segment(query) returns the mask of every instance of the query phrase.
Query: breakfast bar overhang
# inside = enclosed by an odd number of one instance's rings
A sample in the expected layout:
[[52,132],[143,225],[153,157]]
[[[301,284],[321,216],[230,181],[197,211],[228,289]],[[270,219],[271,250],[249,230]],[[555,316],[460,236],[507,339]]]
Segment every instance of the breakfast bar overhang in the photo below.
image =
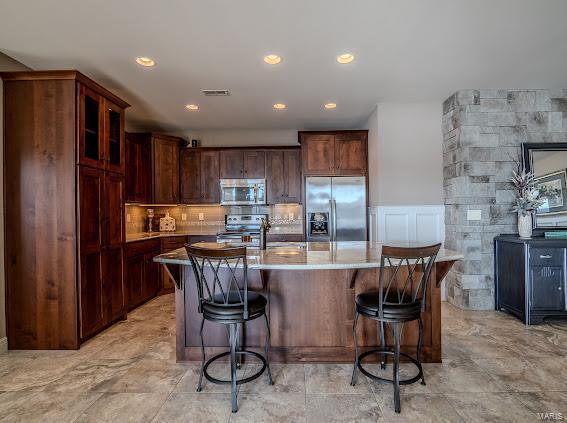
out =
[[[266,250],[247,248],[249,287],[268,297],[268,315],[271,333],[270,359],[277,362],[352,362],[354,355],[352,332],[356,294],[377,288],[382,244],[367,242],[310,242],[306,243],[271,243]],[[201,360],[199,329],[202,317],[198,313],[198,294],[190,261],[184,247],[158,256],[153,260],[162,264],[176,284],[176,361]],[[441,362],[441,296],[440,283],[456,261],[463,258],[462,254],[442,248],[438,254],[431,273],[427,296],[427,308],[422,314],[424,332],[422,362]],[[228,344],[227,330],[221,325],[205,322],[204,341],[208,355],[226,351]],[[252,349],[262,347],[266,335],[263,321],[252,320],[241,331],[241,345]],[[360,350],[375,348],[379,343],[379,325],[371,321],[361,321],[356,329]],[[402,351],[414,355],[418,339],[418,322],[406,324],[402,336]],[[391,331],[386,326],[386,344],[391,345]],[[411,247],[425,244],[403,243],[395,245]]]

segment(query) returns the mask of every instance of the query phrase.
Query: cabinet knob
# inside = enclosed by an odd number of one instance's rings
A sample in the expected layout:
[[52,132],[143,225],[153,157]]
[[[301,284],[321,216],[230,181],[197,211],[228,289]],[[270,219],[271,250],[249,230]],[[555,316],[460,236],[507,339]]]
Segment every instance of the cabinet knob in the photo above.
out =
[[561,291],[562,289],[561,285],[560,287],[559,285],[558,290]]

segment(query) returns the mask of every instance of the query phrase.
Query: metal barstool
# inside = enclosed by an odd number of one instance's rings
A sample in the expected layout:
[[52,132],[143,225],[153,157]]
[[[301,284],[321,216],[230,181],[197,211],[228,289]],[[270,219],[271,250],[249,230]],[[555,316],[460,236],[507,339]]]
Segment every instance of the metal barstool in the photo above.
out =
[[[394,384],[394,404],[396,413],[400,413],[401,409],[400,398],[400,385],[411,384],[421,379],[421,383],[426,384],[420,360],[420,352],[422,344],[423,332],[421,316],[426,307],[426,296],[429,277],[441,244],[415,248],[410,248],[386,246],[382,246],[381,264],[379,276],[379,290],[359,294],[356,298],[356,310],[353,325],[353,336],[355,348],[355,358],[351,384],[355,386],[357,379],[357,370],[372,380],[390,383]],[[359,355],[356,334],[357,323],[359,315],[380,322],[380,333],[381,347],[367,351]],[[403,324],[415,320],[419,322],[419,336],[416,354],[415,358],[400,352],[401,335]],[[381,378],[371,373],[363,367],[362,360],[375,352],[381,356],[381,368],[386,369],[385,359],[387,355],[393,356],[393,379]],[[418,368],[418,374],[411,378],[400,380],[399,369],[399,363],[400,355],[406,358]],[[394,343],[393,350],[385,345],[384,327],[387,322],[393,326]],[[401,277],[403,267],[407,268],[407,276]],[[390,275],[385,276],[388,270]]]
[[[231,384],[231,394],[232,412],[237,412],[237,385],[249,382],[259,377],[267,370],[270,384],[273,384],[268,360],[270,331],[266,311],[267,299],[259,293],[248,290],[246,247],[215,247],[204,243],[185,246],[193,268],[198,290],[199,300],[198,312],[203,314],[200,329],[202,361],[197,392],[201,391],[203,376],[209,381],[216,384]],[[266,327],[265,356],[253,351],[248,351],[241,348],[238,343],[239,327],[249,321],[264,316]],[[203,338],[203,328],[205,320],[226,325],[229,333],[229,340],[230,350],[214,356],[205,362],[205,350]],[[243,355],[254,356],[262,362],[262,368],[252,375],[241,379],[237,379],[236,373]],[[214,361],[230,355],[231,380],[222,380],[212,377],[207,370]],[[243,270],[243,277],[239,279],[236,274],[238,268]]]

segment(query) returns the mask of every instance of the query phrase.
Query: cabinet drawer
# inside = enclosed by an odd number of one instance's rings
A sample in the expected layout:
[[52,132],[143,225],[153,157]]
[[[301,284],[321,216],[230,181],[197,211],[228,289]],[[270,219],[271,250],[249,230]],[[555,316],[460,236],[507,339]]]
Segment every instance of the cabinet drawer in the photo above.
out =
[[180,248],[181,248],[185,245],[187,241],[187,237],[185,236],[174,236],[170,237],[167,237],[161,238],[161,248],[163,252],[174,250]]
[[155,251],[158,251],[157,256],[159,253],[161,245],[159,237],[156,239],[148,240],[133,242],[126,245],[126,257],[132,257],[143,254],[148,253]]
[[563,266],[564,260],[565,248],[530,248],[529,253],[529,261],[530,265],[541,266]]

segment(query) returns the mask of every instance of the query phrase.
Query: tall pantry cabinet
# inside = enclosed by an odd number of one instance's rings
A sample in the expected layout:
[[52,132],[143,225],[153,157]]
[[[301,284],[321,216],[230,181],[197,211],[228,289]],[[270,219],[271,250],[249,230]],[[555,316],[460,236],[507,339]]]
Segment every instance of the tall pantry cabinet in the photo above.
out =
[[123,205],[124,197],[124,111],[129,105],[106,89],[77,71],[1,72],[4,85],[4,167],[5,257],[8,349],[75,349],[85,340],[125,316],[123,277],[123,249],[125,234]]

